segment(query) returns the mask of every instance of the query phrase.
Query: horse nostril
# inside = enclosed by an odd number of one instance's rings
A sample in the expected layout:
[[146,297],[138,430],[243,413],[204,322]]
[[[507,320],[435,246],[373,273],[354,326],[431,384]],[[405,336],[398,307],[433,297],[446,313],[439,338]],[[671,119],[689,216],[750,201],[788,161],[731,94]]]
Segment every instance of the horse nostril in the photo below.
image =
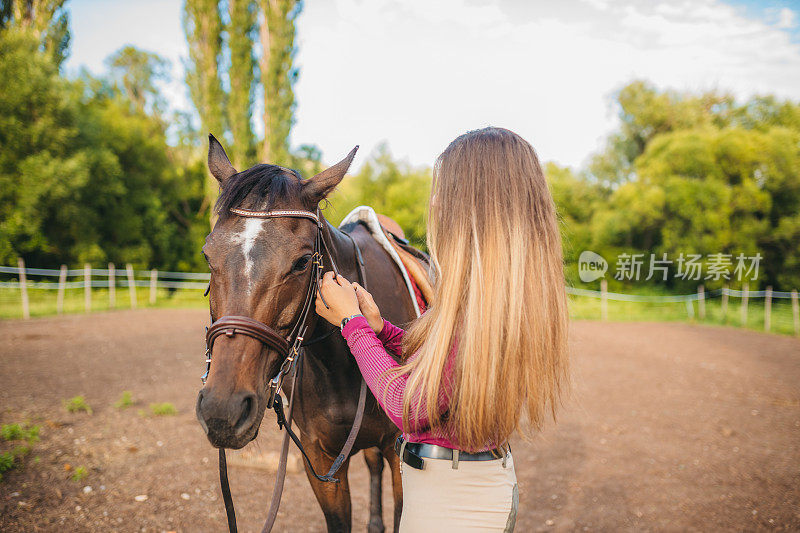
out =
[[241,414],[234,428],[237,435],[241,435],[249,429],[256,414],[256,398],[254,394],[249,394],[244,397],[241,404]]
[[202,411],[203,391],[201,390],[198,394],[196,405],[196,416],[201,426],[207,435],[209,430],[203,415]]

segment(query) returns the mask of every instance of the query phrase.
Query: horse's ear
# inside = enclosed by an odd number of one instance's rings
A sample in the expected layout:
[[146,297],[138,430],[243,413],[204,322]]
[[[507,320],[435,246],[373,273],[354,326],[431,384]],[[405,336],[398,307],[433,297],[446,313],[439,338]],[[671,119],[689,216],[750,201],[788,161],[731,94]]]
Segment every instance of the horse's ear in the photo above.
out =
[[232,176],[238,172],[232,165],[224,149],[217,139],[211,134],[209,134],[208,167],[213,176],[217,179],[220,185],[224,186],[225,182]]
[[319,201],[326,197],[339,183],[344,177],[354,158],[359,146],[355,146],[345,158],[338,163],[314,176],[302,182],[304,193],[307,197]]

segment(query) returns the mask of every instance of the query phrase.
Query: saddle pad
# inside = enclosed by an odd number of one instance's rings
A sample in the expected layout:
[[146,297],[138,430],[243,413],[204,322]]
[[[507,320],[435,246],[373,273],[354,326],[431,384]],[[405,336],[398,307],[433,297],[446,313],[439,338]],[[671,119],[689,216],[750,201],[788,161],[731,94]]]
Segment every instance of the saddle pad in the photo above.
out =
[[427,308],[427,304],[417,281],[414,277],[411,277],[411,280],[417,303],[422,313],[424,313]]
[[413,304],[416,316],[419,317],[421,313],[417,300],[416,292],[406,268],[398,254],[384,233],[379,221],[376,213],[372,207],[363,205],[355,208],[344,217],[339,227],[360,221],[364,223],[372,235],[381,245],[386,251],[397,265],[401,272]]

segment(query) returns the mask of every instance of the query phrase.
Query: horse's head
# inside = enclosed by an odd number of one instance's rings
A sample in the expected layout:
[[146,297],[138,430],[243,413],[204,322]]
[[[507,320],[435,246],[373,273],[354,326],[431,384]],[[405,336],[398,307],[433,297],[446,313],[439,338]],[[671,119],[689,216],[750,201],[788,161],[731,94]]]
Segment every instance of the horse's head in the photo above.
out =
[[[260,164],[242,172],[235,171],[219,141],[210,135],[208,163],[211,172],[220,184],[221,191],[217,206],[218,219],[202,248],[211,269],[210,306],[212,319],[233,315],[249,317],[266,325],[285,338],[299,320],[308,288],[312,282],[312,254],[318,229],[315,221],[303,218],[255,218],[234,216],[229,209],[238,207],[251,210],[299,210],[315,212],[319,203],[343,178],[355,154],[356,148],[341,162],[309,179],[302,179],[295,171],[274,165]],[[213,342],[212,361],[205,385],[198,395],[196,410],[198,418],[212,444],[219,447],[240,448],[255,438],[268,401],[268,382],[277,373],[286,355],[248,335],[219,335]]]

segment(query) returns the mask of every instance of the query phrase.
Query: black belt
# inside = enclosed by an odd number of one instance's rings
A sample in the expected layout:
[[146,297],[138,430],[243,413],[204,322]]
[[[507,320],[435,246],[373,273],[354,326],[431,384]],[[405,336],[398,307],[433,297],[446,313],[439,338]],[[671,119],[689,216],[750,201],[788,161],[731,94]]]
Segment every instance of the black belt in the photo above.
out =
[[[407,442],[403,450],[403,456],[400,457],[400,452],[404,440],[402,436],[399,436],[394,444],[395,453],[399,456],[403,462],[416,469],[423,469],[424,462],[423,457],[427,458],[449,460],[453,460],[453,449],[441,446],[425,443],[419,443]],[[501,449],[495,449],[474,453],[469,453],[459,450],[458,457],[458,461],[485,461],[503,458],[505,454]]]

